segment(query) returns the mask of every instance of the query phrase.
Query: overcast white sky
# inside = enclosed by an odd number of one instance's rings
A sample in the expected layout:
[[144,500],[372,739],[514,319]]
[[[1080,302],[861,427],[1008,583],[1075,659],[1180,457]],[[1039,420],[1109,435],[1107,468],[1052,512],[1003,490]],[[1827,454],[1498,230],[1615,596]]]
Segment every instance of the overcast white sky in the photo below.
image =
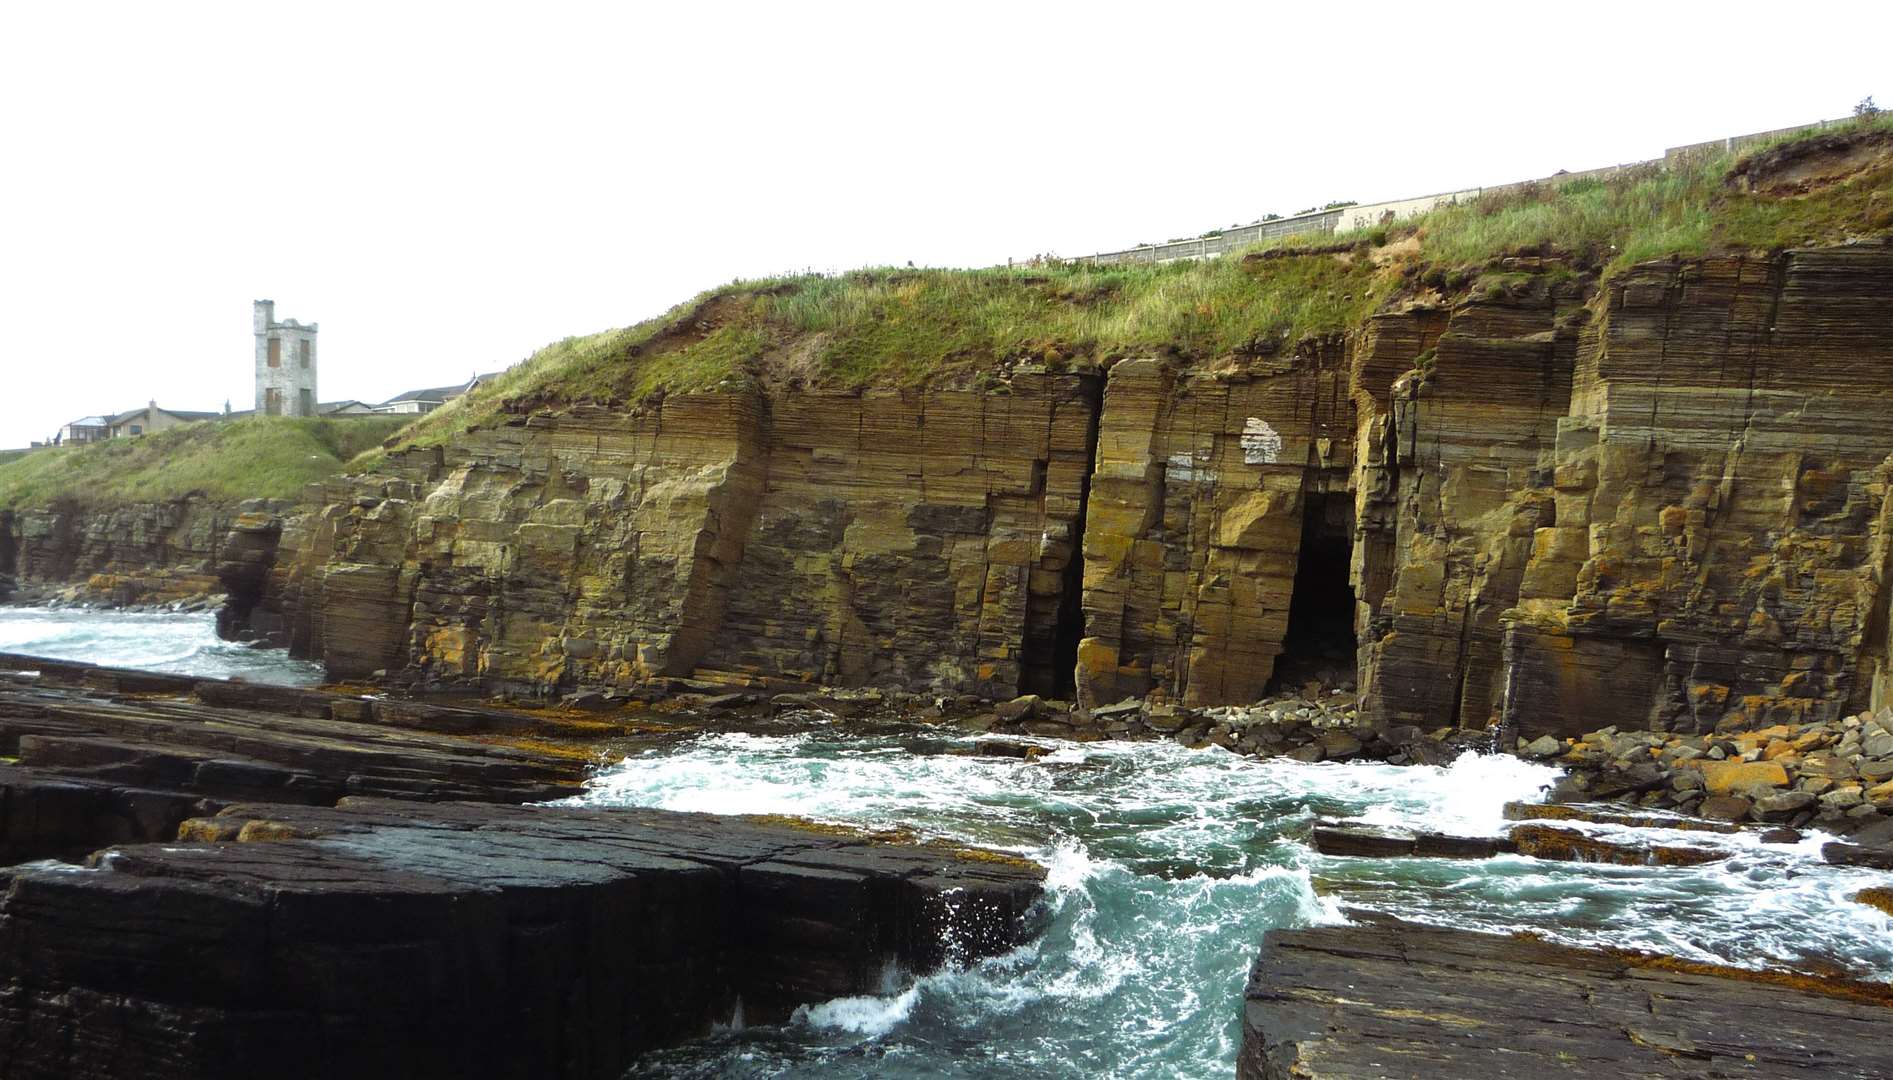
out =
[[1344,197],[1368,202],[1650,157],[1671,145],[1843,115],[1865,94],[1893,106],[1893,3],[1298,4],[1089,3],[700,4],[6,4],[0,7],[0,448],[22,445],[83,414],[158,403],[193,410],[251,402],[250,300],[274,297],[279,316],[320,322],[321,397],[375,399],[508,366],[552,339],[632,323],[732,277],[871,264],[985,265],[1041,251],[1074,254],[1179,236]]

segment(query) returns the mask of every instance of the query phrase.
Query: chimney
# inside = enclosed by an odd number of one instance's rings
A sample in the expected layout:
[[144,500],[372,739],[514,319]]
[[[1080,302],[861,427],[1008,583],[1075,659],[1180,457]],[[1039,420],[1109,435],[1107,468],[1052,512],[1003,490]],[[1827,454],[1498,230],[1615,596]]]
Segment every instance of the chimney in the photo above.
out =
[[275,321],[273,300],[264,299],[253,301],[253,329],[255,333],[261,334],[266,332],[270,323]]

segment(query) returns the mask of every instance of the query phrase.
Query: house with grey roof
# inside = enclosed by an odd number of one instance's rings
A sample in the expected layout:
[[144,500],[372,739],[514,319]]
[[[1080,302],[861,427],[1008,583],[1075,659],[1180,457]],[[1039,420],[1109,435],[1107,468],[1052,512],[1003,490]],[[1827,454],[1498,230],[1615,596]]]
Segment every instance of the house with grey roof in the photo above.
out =
[[413,390],[397,396],[375,407],[376,412],[386,414],[421,414],[429,412],[493,379],[498,378],[503,372],[473,375],[466,383],[460,385]]
[[186,424],[223,418],[224,413],[177,410],[160,408],[153,399],[146,407],[117,414],[107,420],[108,438],[120,438],[144,435]]

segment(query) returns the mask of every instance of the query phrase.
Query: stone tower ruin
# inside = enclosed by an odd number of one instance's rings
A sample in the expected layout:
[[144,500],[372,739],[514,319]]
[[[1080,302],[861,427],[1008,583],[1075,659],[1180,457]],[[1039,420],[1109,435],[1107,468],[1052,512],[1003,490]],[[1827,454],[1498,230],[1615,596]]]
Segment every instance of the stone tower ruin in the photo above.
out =
[[276,322],[273,300],[253,301],[253,327],[255,338],[255,410],[257,415],[313,417],[317,414],[317,367],[316,342],[318,324],[301,325],[294,319]]

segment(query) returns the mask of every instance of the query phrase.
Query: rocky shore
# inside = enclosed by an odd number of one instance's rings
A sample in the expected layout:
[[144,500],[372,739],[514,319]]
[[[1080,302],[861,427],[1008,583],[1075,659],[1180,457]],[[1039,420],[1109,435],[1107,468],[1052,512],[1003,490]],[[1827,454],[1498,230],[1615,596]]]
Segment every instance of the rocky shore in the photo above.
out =
[[[1249,756],[1315,762],[1373,761],[1394,764],[1446,764],[1466,752],[1511,752],[1565,771],[1547,798],[1558,803],[1610,803],[1721,822],[1818,829],[1840,835],[1857,834],[1893,819],[1893,707],[1821,721],[1707,735],[1602,728],[1579,737],[1505,740],[1501,732],[1381,724],[1362,714],[1358,697],[1345,681],[1316,682],[1242,706],[1183,707],[1155,695],[1089,708],[1032,694],[997,702],[970,695],[939,697],[896,691],[808,686],[774,681],[657,679],[624,690],[600,687],[556,698],[558,707],[605,712],[650,708],[709,724],[806,710],[841,719],[870,715],[921,723],[943,723],[984,735],[1074,739],[1166,739],[1191,748],[1215,746]],[[993,741],[982,745],[993,752],[1030,754],[1031,746]],[[549,701],[527,697],[509,701],[526,709],[548,707]]]
[[109,575],[101,575],[76,584],[54,585],[31,583],[6,588],[0,585],[0,603],[53,609],[103,610],[158,613],[214,613],[227,605],[228,597],[214,586],[178,585],[175,581],[140,578],[126,579]]
[[65,503],[25,509],[0,509],[0,547],[8,557],[0,559],[0,602],[163,611],[210,611],[225,605],[225,587],[219,578],[219,565],[243,539],[245,522],[286,511],[290,504],[258,499],[234,506],[193,496],[176,500],[101,507]]
[[1714,821],[1769,823],[1846,834],[1872,828],[1893,818],[1893,707],[1828,720],[1709,735],[1688,735],[1604,728],[1569,740],[1546,736],[1516,744],[1519,754],[1563,768],[1570,774],[1553,795],[1564,800],[1606,800],[1695,815]]
[[797,1005],[879,990],[888,969],[916,972],[1006,951],[1030,936],[1044,870],[1013,857],[790,820],[518,806],[577,792],[592,757],[538,736],[561,722],[595,737],[610,725],[577,717],[262,686],[0,655],[0,864],[0,992],[0,1077],[452,1076],[617,1077],[640,1051],[707,1032],[714,1022],[782,1020]]
[[1639,954],[1576,949],[1540,941],[1383,921],[1364,925],[1269,932],[1251,971],[1244,1000],[1239,1080],[1346,1080],[1422,1077],[1480,1080],[1527,1077],[1881,1077],[1893,1075],[1893,1048],[1883,1036],[1893,1000],[1886,986],[1748,972]]

